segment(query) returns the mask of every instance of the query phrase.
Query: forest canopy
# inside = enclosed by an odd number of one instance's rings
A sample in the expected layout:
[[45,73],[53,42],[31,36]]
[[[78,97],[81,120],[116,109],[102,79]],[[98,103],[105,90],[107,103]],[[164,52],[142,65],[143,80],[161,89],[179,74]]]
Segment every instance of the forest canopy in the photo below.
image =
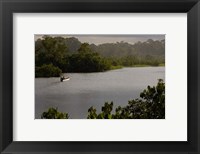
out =
[[43,36],[35,41],[35,77],[44,77],[59,76],[60,73],[71,72],[100,72],[112,69],[124,67],[145,66],[157,66],[164,65],[165,61],[165,40],[154,40],[150,39],[144,42],[137,42],[134,44],[130,44],[126,42],[108,43],[100,44],[98,45],[85,43],[81,43],[77,38],[73,37],[68,38],[60,37]]

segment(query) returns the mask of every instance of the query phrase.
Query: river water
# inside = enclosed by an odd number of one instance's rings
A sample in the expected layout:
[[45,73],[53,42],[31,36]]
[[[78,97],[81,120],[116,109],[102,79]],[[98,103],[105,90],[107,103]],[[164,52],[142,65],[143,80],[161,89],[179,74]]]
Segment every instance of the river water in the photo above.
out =
[[149,85],[151,86],[156,85],[158,79],[165,79],[165,67],[137,67],[133,68],[126,68],[97,73],[69,73],[64,75],[70,77],[70,81],[60,82],[60,78],[35,78],[35,118],[38,119],[41,117],[42,112],[46,111],[50,107],[58,107],[59,111],[68,113],[72,119],[82,119],[86,118],[88,113],[88,109],[92,106],[96,108],[98,112],[107,100],[109,102],[114,101],[114,107],[127,105],[128,101],[132,99],[139,98],[140,93]]

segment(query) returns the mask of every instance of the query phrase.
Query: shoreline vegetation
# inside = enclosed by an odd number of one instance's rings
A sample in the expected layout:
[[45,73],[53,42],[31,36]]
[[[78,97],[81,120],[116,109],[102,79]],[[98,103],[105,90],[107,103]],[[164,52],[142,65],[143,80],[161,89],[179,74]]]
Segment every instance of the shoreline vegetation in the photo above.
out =
[[[164,40],[158,41],[148,40],[145,42],[139,42],[133,45],[129,44],[126,42],[109,43],[105,44],[97,45],[85,43],[81,43],[78,39],[74,38],[53,37],[45,36],[41,39],[36,40],[35,45],[35,77],[59,77],[63,73],[81,73],[100,72],[104,72],[109,70],[120,69],[124,67],[134,67],[165,66],[164,49]],[[147,51],[150,54],[146,54]]]
[[[102,106],[101,111],[100,113],[97,113],[97,111],[93,106],[88,109],[88,114],[86,118],[89,119],[165,119],[165,84],[163,80],[159,78],[157,85],[152,87],[148,86],[147,89],[143,90],[144,91],[140,93],[140,98],[131,100],[129,100],[127,105],[123,107],[119,106],[113,111],[113,102],[107,103],[109,102],[105,102],[104,106]],[[41,118],[42,119],[69,119],[70,115],[67,113],[63,113],[58,111],[58,108],[55,108],[51,107],[46,111],[42,113]]]

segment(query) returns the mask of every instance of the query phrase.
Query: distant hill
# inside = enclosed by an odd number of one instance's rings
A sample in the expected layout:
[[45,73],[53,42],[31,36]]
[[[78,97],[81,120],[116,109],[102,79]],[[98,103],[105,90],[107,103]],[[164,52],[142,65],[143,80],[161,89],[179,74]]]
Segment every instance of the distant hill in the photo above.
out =
[[165,54],[165,41],[163,40],[159,41],[155,41],[150,39],[145,42],[138,42],[134,44],[130,44],[126,42],[125,42],[109,43],[102,44],[97,46],[93,44],[90,45],[91,49],[92,49],[97,52],[106,57],[121,57],[133,55],[144,56],[150,55],[153,56],[164,56]]

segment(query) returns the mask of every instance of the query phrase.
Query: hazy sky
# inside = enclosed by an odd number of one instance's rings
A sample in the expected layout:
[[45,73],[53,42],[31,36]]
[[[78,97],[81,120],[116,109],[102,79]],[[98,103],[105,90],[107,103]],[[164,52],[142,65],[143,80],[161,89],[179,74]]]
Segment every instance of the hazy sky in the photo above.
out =
[[[95,43],[93,44],[99,45],[97,44],[110,43],[114,43],[123,41],[128,43],[133,44],[139,41],[143,42],[149,39],[158,40],[166,39],[164,34],[162,35],[48,35],[53,37],[58,36],[66,38],[73,37],[79,38],[78,39],[79,41],[83,43],[86,42],[90,44]],[[35,40],[39,39],[37,38],[43,38],[41,37],[45,35],[35,35]]]

